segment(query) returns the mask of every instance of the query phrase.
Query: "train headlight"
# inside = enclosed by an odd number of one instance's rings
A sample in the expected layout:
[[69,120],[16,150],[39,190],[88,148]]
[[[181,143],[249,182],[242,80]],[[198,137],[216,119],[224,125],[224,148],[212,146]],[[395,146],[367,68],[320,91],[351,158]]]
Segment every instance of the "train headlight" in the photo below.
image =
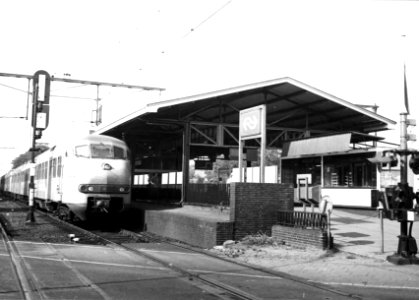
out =
[[79,191],[83,193],[86,193],[87,191],[88,186],[84,185],[80,185],[79,187]]
[[83,193],[91,193],[96,192],[96,190],[95,186],[89,185],[80,185],[79,187],[79,191]]
[[130,191],[130,186],[126,185],[120,186],[122,185],[112,185],[82,184],[84,185],[79,185],[79,191],[82,193],[93,194],[91,193],[102,194],[121,194],[119,193],[128,194]]
[[128,186],[122,186],[120,187],[119,188],[119,193],[129,193],[130,189],[130,187]]

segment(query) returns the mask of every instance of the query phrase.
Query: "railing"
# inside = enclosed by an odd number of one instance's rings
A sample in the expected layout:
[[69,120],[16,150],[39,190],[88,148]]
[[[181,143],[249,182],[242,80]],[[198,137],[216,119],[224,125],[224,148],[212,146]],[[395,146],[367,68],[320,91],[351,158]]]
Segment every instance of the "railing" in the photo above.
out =
[[[187,191],[186,203],[191,204],[210,206],[224,206],[229,207],[230,203],[229,198],[229,185],[225,184],[196,184],[190,183],[187,187]],[[168,184],[166,185],[162,185],[158,187],[154,187],[147,185],[137,185],[132,187],[132,198],[135,201],[144,201],[156,203],[167,203],[167,204],[179,202],[182,198],[182,185],[174,185]]]
[[310,212],[288,211],[284,211],[280,210],[278,213],[278,224],[286,226],[305,228],[320,229],[323,231],[327,230],[327,216],[326,214]]

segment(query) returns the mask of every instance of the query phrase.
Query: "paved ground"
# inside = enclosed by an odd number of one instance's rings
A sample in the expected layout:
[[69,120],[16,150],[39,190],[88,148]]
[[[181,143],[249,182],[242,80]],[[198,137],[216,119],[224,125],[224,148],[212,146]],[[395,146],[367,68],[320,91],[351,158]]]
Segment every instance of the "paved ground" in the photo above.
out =
[[[252,261],[272,269],[307,279],[313,282],[322,283],[357,292],[356,288],[370,288],[384,291],[384,295],[388,295],[388,299],[407,299],[411,296],[417,299],[415,294],[419,292],[419,265],[396,265],[387,261],[387,257],[394,254],[397,250],[400,231],[400,222],[383,219],[383,226],[384,230],[382,239],[381,223],[377,211],[350,210],[334,209],[331,218],[332,231],[338,251],[333,253],[307,253],[308,250],[297,252],[290,250],[293,255],[289,255],[286,259],[261,259]],[[412,235],[419,240],[419,223],[415,221]],[[384,251],[382,251],[382,241],[384,241]],[[303,259],[305,254],[308,259]],[[419,220],[418,215],[415,220]]]
[[[357,254],[378,259],[386,260],[387,256],[394,254],[398,246],[398,237],[400,233],[400,223],[384,218],[383,221],[383,230],[381,230],[381,222],[379,216],[378,211],[368,210],[358,210],[336,209],[332,212],[331,219],[331,225],[332,233],[335,238],[335,241],[340,250]],[[414,238],[419,239],[419,216],[416,214],[412,234]]]

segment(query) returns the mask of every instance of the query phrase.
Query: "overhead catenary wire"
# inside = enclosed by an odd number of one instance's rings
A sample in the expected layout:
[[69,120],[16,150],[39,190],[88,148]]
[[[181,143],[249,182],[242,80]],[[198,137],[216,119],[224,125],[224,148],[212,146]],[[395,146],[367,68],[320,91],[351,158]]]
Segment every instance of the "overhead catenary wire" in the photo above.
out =
[[6,87],[11,89],[25,93],[29,92],[26,90],[25,90],[11,86],[6,84],[0,83],[0,86]]
[[[73,96],[57,95],[51,94],[50,97],[64,98],[75,99],[92,100],[96,100],[96,98],[83,97]],[[0,83],[0,85],[8,88],[22,92],[28,95],[28,98],[31,94],[32,96],[32,92],[29,89],[27,90],[20,89],[15,87]],[[86,86],[84,85],[79,85],[82,86]],[[73,88],[75,88],[74,86]]]
[[220,12],[232,2],[232,0],[229,0],[220,7],[210,14],[204,19],[195,26],[193,27],[189,30],[177,40],[172,43],[172,44],[168,45],[161,50],[160,52],[161,54],[165,54],[168,53],[168,50],[173,47],[173,44],[176,43],[184,39],[194,32],[195,33],[197,29],[206,23]]
[[233,0],[229,0],[222,5],[206,17],[195,26],[191,26],[189,30],[185,33],[179,37],[175,37],[169,41],[162,41],[162,46],[152,52],[147,60],[147,66],[150,66],[150,68],[141,66],[140,70],[147,69],[151,69],[156,68],[155,64],[161,64],[162,57],[167,55],[176,49],[179,44],[192,33],[196,33],[197,29],[199,28],[212,19],[229,5]]
[[231,0],[222,5],[222,6],[212,13],[207,17],[199,23],[194,27],[191,28],[182,38],[182,39],[186,37],[193,32],[195,32],[198,28],[211,19],[221,11],[228,5],[233,1]]

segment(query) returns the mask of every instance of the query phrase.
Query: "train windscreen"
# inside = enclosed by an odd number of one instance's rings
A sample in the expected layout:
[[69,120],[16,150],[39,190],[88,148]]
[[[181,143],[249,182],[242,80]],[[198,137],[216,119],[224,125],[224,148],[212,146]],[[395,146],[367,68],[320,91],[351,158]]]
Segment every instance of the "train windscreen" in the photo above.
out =
[[117,146],[112,145],[100,144],[91,144],[89,145],[81,145],[75,147],[75,154],[77,157],[94,158],[120,159],[127,159],[127,153],[125,149]]

